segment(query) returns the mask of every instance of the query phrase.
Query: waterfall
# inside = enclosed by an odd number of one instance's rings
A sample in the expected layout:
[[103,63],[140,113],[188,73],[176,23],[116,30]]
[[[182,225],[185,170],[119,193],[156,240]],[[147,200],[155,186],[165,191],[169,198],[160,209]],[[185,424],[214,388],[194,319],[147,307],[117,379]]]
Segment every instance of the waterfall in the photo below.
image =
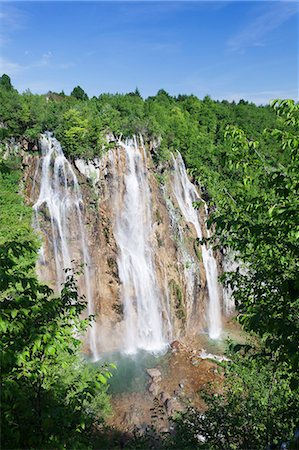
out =
[[[76,160],[77,169],[92,183],[94,193],[99,192],[101,209],[92,211],[93,217],[99,221],[99,231],[93,235],[93,249],[99,247],[93,258],[94,268],[92,268],[84,222],[83,201],[75,170],[65,157],[58,141],[46,132],[41,139],[42,156],[35,164],[31,194],[35,199],[34,209],[35,215],[34,227],[43,235],[43,244],[40,250],[38,269],[42,277],[47,280],[55,280],[58,291],[65,280],[65,269],[74,267],[74,263],[83,263],[82,275],[79,280],[79,292],[84,293],[87,300],[87,314],[94,315],[96,301],[101,307],[101,314],[88,332],[87,341],[93,360],[99,359],[99,352],[106,348],[117,348],[132,354],[141,349],[152,352],[160,352],[167,347],[167,343],[181,335],[183,330],[192,333],[202,326],[201,316],[207,320],[209,337],[219,339],[221,332],[221,310],[217,266],[212,249],[205,244],[201,245],[203,266],[197,260],[194,242],[190,242],[183,223],[192,224],[200,240],[203,236],[199,214],[192,203],[200,198],[196,188],[189,180],[181,156],[173,157],[174,170],[169,182],[159,190],[151,169],[147,167],[148,160],[142,140],[133,139],[115,142],[115,148],[108,151],[102,158],[87,162],[82,160]],[[206,274],[207,304],[205,318],[201,313],[203,307],[201,301],[204,293],[200,291],[200,275],[203,267]],[[179,286],[183,296],[181,316],[176,308],[173,290],[169,290],[172,285]],[[101,274],[101,290],[95,273]],[[108,239],[103,230],[111,226]],[[110,260],[118,265],[112,272]],[[226,310],[230,309],[227,301]],[[172,239],[175,234],[177,241]]]
[[178,262],[181,264],[183,277],[185,282],[186,290],[186,310],[188,322],[188,326],[192,326],[193,323],[196,322],[197,317],[194,317],[194,312],[196,309],[197,298],[198,296],[197,289],[200,278],[199,266],[198,263],[189,252],[185,243],[183,224],[181,224],[181,215],[175,207],[170,197],[163,186],[162,190],[164,197],[170,222],[170,226],[179,243],[177,251],[178,251]]
[[[240,260],[238,253],[237,253],[231,249],[227,248],[222,252],[224,253],[222,263],[223,267],[223,271],[225,274],[236,273],[238,270],[241,276],[248,276],[249,267],[244,262]],[[233,288],[230,286],[225,286],[223,290],[223,301],[224,311],[226,316],[230,316],[235,313],[235,301],[233,296],[234,292]]]
[[[76,263],[83,262],[83,272],[88,315],[95,314],[91,281],[91,265],[84,226],[82,210],[83,204],[81,193],[77,178],[70,164],[65,157],[58,141],[48,133],[41,136],[41,146],[42,154],[40,187],[38,199],[33,207],[35,214],[34,226],[38,231],[51,235],[50,242],[53,248],[56,276],[57,289],[60,290],[62,284],[65,280],[65,270],[73,267],[74,254],[79,253]],[[94,360],[98,359],[95,324],[93,323],[88,333],[89,347]],[[40,264],[45,264],[44,252],[45,254],[44,244],[40,251]],[[50,231],[46,228],[49,222]]]
[[112,198],[113,208],[115,214],[114,233],[118,249],[118,267],[121,284],[121,295],[124,308],[125,334],[124,345],[126,353],[135,353],[138,348],[154,352],[161,351],[166,345],[166,340],[163,335],[162,300],[156,277],[156,271],[151,243],[152,227],[151,198],[146,165],[146,155],[141,142],[141,151],[135,139],[124,142],[119,142],[118,152],[110,151],[109,155],[116,184]]
[[[197,211],[193,206],[193,202],[199,200],[200,197],[195,187],[189,180],[183,160],[179,152],[177,158],[173,158],[174,169],[173,182],[173,189],[180,209],[186,221],[193,224],[197,233],[197,237],[201,240],[203,237],[199,216]],[[207,314],[208,318],[208,331],[211,339],[218,339],[221,334],[221,309],[218,282],[218,277],[217,264],[211,248],[208,248],[204,243],[201,245],[203,265],[205,269],[209,299]]]

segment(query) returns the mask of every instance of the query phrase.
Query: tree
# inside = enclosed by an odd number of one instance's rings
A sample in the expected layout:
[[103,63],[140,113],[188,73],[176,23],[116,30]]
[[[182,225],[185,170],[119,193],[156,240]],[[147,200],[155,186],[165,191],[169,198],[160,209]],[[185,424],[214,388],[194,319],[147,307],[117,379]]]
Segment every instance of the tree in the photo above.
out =
[[27,272],[33,269],[27,264],[23,267],[16,267],[14,260],[25,256],[29,248],[32,252],[32,243],[25,240],[21,241],[17,235],[0,248],[1,275],[0,293],[2,317],[0,325],[1,333],[1,358],[2,448],[60,448],[65,446],[73,448],[87,448],[88,441],[92,436],[94,424],[101,421],[109,409],[107,398],[103,385],[110,376],[108,368],[94,368],[87,365],[79,354],[80,340],[73,335],[82,335],[89,321],[82,321],[79,317],[86,307],[86,303],[79,300],[73,277],[69,276],[60,296],[54,296],[50,288],[39,283],[34,276],[29,276]]
[[[232,449],[250,449],[280,448],[281,441],[289,441],[288,448],[298,448],[298,439],[293,438],[299,415],[298,407],[299,401],[298,395],[299,289],[298,281],[299,265],[299,224],[298,220],[299,198],[299,142],[298,138],[299,124],[299,105],[291,100],[276,100],[272,105],[278,115],[277,128],[265,130],[265,136],[277,145],[274,157],[261,139],[259,143],[247,137],[245,132],[233,125],[226,128],[226,144],[223,154],[223,169],[219,176],[216,188],[214,178],[209,179],[208,187],[213,194],[215,207],[209,221],[209,225],[215,227],[217,246],[233,249],[246,266],[246,270],[227,274],[226,280],[233,287],[239,321],[246,330],[254,336],[254,346],[248,349],[240,345],[231,347],[239,353],[231,356],[232,362],[226,365],[224,384],[204,395],[207,409],[204,414],[191,409],[177,421],[176,445],[181,448]],[[201,443],[198,437],[203,437],[205,442]]]
[[280,128],[264,131],[275,141],[278,148],[277,155],[281,153],[280,160],[264,159],[262,150],[257,142],[248,139],[243,131],[233,127],[228,128],[226,134],[231,146],[227,160],[231,174],[236,173],[237,177],[234,183],[234,191],[218,194],[217,207],[211,219],[222,245],[233,249],[246,264],[248,269],[245,275],[239,272],[231,274],[230,282],[235,288],[235,295],[239,316],[239,320],[246,330],[255,332],[260,336],[271,359],[273,355],[291,366],[294,374],[298,373],[299,356],[297,346],[299,339],[299,286],[298,282],[299,260],[299,225],[297,212],[299,208],[299,143],[298,139],[299,123],[299,106],[292,101],[285,100],[272,103],[281,121]]
[[135,96],[141,98],[142,98],[139,90],[138,87],[136,87],[134,92],[130,92],[126,95],[133,96]]
[[6,74],[3,74],[0,78],[0,86],[6,89],[7,90],[12,90],[13,88],[10,77]]
[[134,93],[136,96],[142,98],[140,91],[138,87],[136,87]]
[[251,354],[241,356],[231,355],[233,361],[225,364],[225,377],[223,385],[209,385],[201,394],[206,404],[207,410],[203,413],[193,408],[189,409],[175,420],[176,426],[175,433],[168,448],[220,450],[264,450],[268,448],[281,448],[281,443],[293,440],[299,412],[299,392],[292,392],[290,372],[282,367],[278,367],[274,361],[266,364]]
[[73,90],[70,95],[78,100],[88,100],[88,97],[84,90],[79,86],[76,86]]

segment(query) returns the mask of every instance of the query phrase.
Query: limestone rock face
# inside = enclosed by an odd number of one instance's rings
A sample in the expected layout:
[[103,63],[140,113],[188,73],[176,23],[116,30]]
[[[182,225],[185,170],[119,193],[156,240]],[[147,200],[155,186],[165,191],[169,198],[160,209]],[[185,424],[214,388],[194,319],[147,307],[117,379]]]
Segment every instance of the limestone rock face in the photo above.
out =
[[[173,191],[173,168],[170,163],[161,179],[161,175],[154,166],[149,154],[143,147],[140,151],[135,141],[134,147],[136,154],[139,150],[141,155],[132,160],[128,157],[130,149],[118,144],[101,158],[94,161],[77,160],[72,166],[81,190],[82,200],[81,207],[90,261],[90,271],[92,296],[96,321],[95,329],[96,343],[99,352],[123,349],[131,351],[127,344],[129,334],[136,342],[136,348],[147,348],[145,344],[158,341],[165,345],[188,334],[192,335],[205,331],[207,327],[207,280],[196,232],[192,224],[186,222],[181,212]],[[133,277],[138,277],[138,261],[132,262],[132,251],[124,246],[121,250],[119,238],[120,221],[125,221],[127,216],[119,213],[126,208],[130,208],[128,191],[132,188],[130,183],[136,181],[136,191],[146,190],[146,197],[140,196],[141,202],[145,197],[148,204],[144,206],[144,224],[139,217],[131,217],[128,226],[138,220],[145,228],[146,232],[144,249],[138,253],[143,259],[140,263],[140,267],[146,262],[149,272],[149,285],[153,292],[146,291],[146,287],[142,286],[142,278],[137,282]],[[46,209],[40,218],[39,226],[43,242],[44,264],[39,263],[37,269],[39,276],[55,288],[56,276],[53,261],[53,245],[51,231],[51,219]],[[36,154],[24,153],[24,189],[27,202],[33,205],[37,200],[41,187],[41,157]],[[126,281],[121,258],[128,257],[128,263],[135,264],[132,280]],[[80,252],[75,239],[70,244],[72,256],[80,264]],[[75,217],[71,216],[67,218],[69,228],[75,227]],[[151,303],[140,303],[140,297],[151,296]],[[148,369],[148,374],[154,379],[160,376],[151,372],[157,369]],[[157,304],[155,312],[151,310],[153,302]],[[82,293],[84,293],[84,282],[80,280]],[[170,404],[168,410],[176,409],[176,405]],[[204,228],[204,217],[200,218]],[[140,317],[142,307],[143,323]],[[161,320],[161,325],[154,323]]]
[[158,394],[160,389],[159,385],[153,382],[153,383],[150,384],[148,389],[149,393],[150,393],[154,396],[156,397]]
[[165,404],[167,413],[168,416],[172,416],[174,413],[178,412],[183,411],[183,408],[181,404],[175,399],[168,399]]
[[146,369],[146,371],[150,377],[154,380],[159,380],[160,382],[161,378],[161,373],[159,369],[155,368],[150,368],[152,369]]

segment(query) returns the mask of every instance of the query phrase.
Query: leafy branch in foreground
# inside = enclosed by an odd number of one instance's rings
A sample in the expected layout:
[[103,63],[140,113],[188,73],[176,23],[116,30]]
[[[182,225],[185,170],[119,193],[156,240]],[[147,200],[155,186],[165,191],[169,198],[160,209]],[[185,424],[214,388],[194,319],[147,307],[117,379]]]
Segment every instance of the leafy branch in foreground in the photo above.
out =
[[0,294],[2,315],[0,324],[1,344],[1,358],[2,448],[59,448],[67,446],[73,448],[89,448],[89,444],[95,425],[100,422],[109,411],[108,398],[104,384],[111,375],[108,367],[93,367],[85,363],[79,353],[81,343],[79,337],[86,329],[90,319],[82,320],[80,316],[86,306],[78,297],[75,281],[72,275],[68,276],[60,296],[55,296],[50,288],[39,283],[35,277],[28,275],[28,264],[25,269],[14,262],[31,248],[31,240],[20,243],[16,239],[0,246],[0,265],[1,269]]
[[237,180],[234,184],[233,202],[230,196],[219,192],[216,201],[217,207],[209,222],[214,225],[221,245],[236,252],[249,270],[245,273],[237,272],[231,275],[229,282],[233,285],[239,320],[246,330],[259,335],[270,358],[274,355],[276,359],[289,365],[294,375],[294,387],[298,385],[299,356],[298,352],[299,332],[299,223],[298,215],[299,205],[299,138],[299,106],[290,100],[273,102],[284,129],[265,130],[265,134],[276,142],[277,151],[281,156],[279,162],[260,157],[260,151],[256,152],[258,144],[250,141],[242,131],[235,128],[228,128],[227,135],[231,149],[227,154],[227,164],[237,176]]
[[0,301],[1,315],[0,319],[1,395],[1,449],[24,448],[95,448],[94,441],[96,428],[110,411],[109,400],[107,393],[107,381],[111,375],[109,366],[102,367],[89,364],[83,359],[80,338],[90,324],[90,318],[82,320],[80,317],[86,307],[85,303],[78,295],[74,277],[70,272],[60,295],[55,295],[51,289],[37,280],[35,272],[37,253],[40,243],[31,227],[32,209],[24,204],[20,191],[21,162],[17,157],[0,160]]
[[232,450],[246,450],[250,449],[261,450],[268,448],[280,448],[281,443],[289,441],[289,448],[295,448],[291,444],[297,424],[297,419],[299,412],[299,394],[293,392],[290,387],[291,377],[287,367],[277,367],[276,361],[266,363],[248,355],[244,357],[235,356],[234,361],[226,364],[224,386],[218,386],[213,386],[201,394],[208,409],[203,413],[190,408],[175,420],[176,426],[176,431],[173,439],[170,438],[169,449],[174,442],[177,448],[187,449]]
[[238,319],[246,331],[254,335],[256,346],[243,354],[231,355],[232,362],[227,364],[223,386],[203,394],[207,409],[204,413],[191,409],[177,419],[176,433],[172,442],[184,449],[254,449],[279,448],[285,441],[288,448],[298,448],[298,437],[294,438],[299,416],[298,378],[299,306],[299,222],[298,218],[299,202],[299,105],[290,100],[282,100],[272,103],[277,113],[279,127],[265,130],[264,135],[275,143],[277,159],[270,157],[263,143],[249,139],[244,131],[234,126],[226,128],[226,146],[222,158],[223,172],[219,175],[219,183],[213,187],[213,175],[208,180],[207,187],[213,195],[216,208],[212,211],[209,224],[215,228],[218,245],[232,250],[246,266],[246,271],[238,270],[227,275],[227,280],[234,289],[234,298],[236,302]]

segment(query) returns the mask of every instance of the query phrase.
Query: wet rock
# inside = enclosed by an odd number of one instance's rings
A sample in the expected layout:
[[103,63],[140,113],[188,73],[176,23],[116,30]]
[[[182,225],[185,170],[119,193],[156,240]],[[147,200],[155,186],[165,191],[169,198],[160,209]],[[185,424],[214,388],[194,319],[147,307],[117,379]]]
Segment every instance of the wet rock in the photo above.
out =
[[151,380],[148,390],[150,393],[156,397],[160,391],[160,387],[159,384],[162,379],[161,373],[159,369],[155,368],[150,368],[152,369],[146,369],[147,374],[150,376]]
[[197,358],[195,357],[191,359],[191,363],[193,366],[198,367],[200,364],[200,360]]
[[208,359],[217,361],[221,362],[225,361],[229,361],[231,360],[223,355],[217,355],[205,352],[207,351],[203,349],[202,349],[199,355],[200,358],[203,359]]
[[138,425],[139,423],[139,417],[138,410],[134,408],[130,408],[130,410],[125,413],[124,418],[124,422],[129,425],[134,424],[134,425]]
[[165,392],[163,391],[160,396],[160,399],[163,404],[165,404],[170,398],[171,400],[171,397],[169,393],[167,392]]
[[140,423],[134,427],[134,431],[133,432],[134,436],[140,438],[145,435],[148,428],[148,424],[144,423]]
[[153,382],[149,385],[148,391],[152,394],[152,395],[157,396],[159,392],[160,388],[158,384]]
[[150,368],[152,369],[146,369],[146,371],[150,377],[154,379],[154,378],[158,378],[161,377],[161,371],[160,373],[159,369],[155,368]]
[[91,183],[95,186],[98,183],[100,179],[100,175],[99,162],[97,161],[86,161],[82,159],[76,159],[75,161],[75,165],[81,174],[87,178],[93,182]]
[[158,384],[162,379],[161,371],[156,368],[151,368],[153,369],[146,369],[147,374],[151,377],[152,381],[152,382]]
[[198,441],[198,442],[203,443],[207,442],[206,441],[205,437],[203,435],[199,434],[197,434],[196,437]]
[[167,400],[165,405],[166,407],[166,411],[168,415],[169,416],[173,415],[175,412],[179,412],[183,410],[183,409],[182,405],[176,400],[171,398]]
[[180,342],[177,340],[173,341],[170,345],[171,349],[173,350],[171,351],[177,352],[175,351],[180,351],[182,346]]

